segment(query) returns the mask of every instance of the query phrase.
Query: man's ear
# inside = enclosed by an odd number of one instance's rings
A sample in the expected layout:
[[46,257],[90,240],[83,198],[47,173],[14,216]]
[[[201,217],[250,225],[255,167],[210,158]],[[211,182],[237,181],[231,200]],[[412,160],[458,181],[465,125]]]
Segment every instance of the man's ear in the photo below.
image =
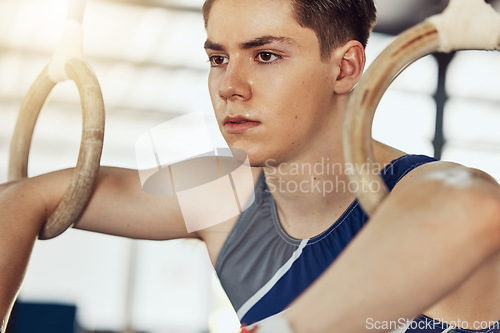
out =
[[360,42],[353,40],[351,40],[344,45],[338,48],[334,52],[340,67],[340,71],[337,77],[334,92],[339,95],[349,93],[359,81],[363,73],[366,59],[364,48]]

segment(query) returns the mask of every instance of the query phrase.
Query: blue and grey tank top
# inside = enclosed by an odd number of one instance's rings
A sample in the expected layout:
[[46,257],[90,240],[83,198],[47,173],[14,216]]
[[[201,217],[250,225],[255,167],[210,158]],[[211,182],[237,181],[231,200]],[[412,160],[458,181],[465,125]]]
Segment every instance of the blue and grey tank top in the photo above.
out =
[[[257,181],[255,189],[255,200],[251,206],[240,215],[224,244],[217,259],[215,268],[222,285],[230,300],[242,324],[251,324],[282,311],[311,284],[331,264],[369,219],[355,199],[342,215],[326,230],[320,234],[309,239],[296,239],[289,236],[282,228],[278,219],[276,206],[262,173]],[[382,170],[381,174],[388,187],[392,189],[400,179],[413,169],[435,159],[421,155],[406,155],[393,161]]]

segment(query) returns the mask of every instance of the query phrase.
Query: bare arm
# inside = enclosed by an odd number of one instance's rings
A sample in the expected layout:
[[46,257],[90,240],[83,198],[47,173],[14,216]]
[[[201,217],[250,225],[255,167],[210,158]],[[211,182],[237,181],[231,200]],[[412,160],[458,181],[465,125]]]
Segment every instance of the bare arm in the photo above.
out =
[[[302,295],[292,305],[284,314],[295,332],[366,332],[367,319],[396,322],[400,318],[411,318],[423,311],[461,284],[485,261],[500,250],[500,188],[492,179],[477,171],[451,165],[420,168],[409,174],[395,189],[379,208],[366,226],[331,267]],[[427,283],[432,273],[432,283]]]
[[137,170],[113,168],[102,168],[97,185],[87,208],[79,221],[75,226],[76,228],[127,237],[141,239],[162,240],[182,238],[200,238],[197,233],[188,233],[177,198],[173,195],[166,196],[148,194],[142,189]]
[[[0,282],[0,305],[1,331],[4,332],[6,328],[8,316],[19,288],[38,232],[44,220],[45,212],[45,207],[43,201],[36,191],[31,191],[30,188],[36,185],[26,186],[19,182],[12,184],[0,186],[0,271],[2,272]],[[24,192],[22,188],[26,189]]]
[[[199,237],[194,233],[188,235],[177,200],[174,196],[156,196],[145,193],[142,189],[137,171],[123,169],[102,167],[91,199],[76,227],[81,229],[134,238],[153,239],[167,239],[191,237]],[[2,328],[4,331],[11,307],[21,284],[30,255],[39,230],[55,208],[63,195],[72,176],[72,170],[64,170],[33,178],[0,186],[0,273],[0,320],[3,320]]]

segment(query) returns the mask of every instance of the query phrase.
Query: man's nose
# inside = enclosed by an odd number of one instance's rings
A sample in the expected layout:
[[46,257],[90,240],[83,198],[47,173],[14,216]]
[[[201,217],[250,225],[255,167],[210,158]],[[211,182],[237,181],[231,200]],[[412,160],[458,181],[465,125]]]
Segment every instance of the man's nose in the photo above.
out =
[[240,61],[239,62],[235,61],[231,63],[231,59],[227,66],[222,80],[219,89],[219,95],[222,99],[232,101],[245,101],[250,99],[252,95],[252,91],[251,82],[249,75],[250,71],[248,67]]

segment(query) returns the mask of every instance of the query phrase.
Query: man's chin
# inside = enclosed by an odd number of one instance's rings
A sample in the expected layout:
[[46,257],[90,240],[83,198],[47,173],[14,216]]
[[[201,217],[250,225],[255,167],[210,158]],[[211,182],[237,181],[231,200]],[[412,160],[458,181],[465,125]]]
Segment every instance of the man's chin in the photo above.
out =
[[265,167],[266,165],[266,160],[258,155],[258,154],[247,153],[247,152],[239,148],[230,148],[233,156],[239,163],[244,164],[251,167]]
[[257,167],[264,168],[275,167],[279,165],[279,164],[276,159],[266,157],[262,156],[254,156],[250,155],[249,158],[249,165],[252,167]]
[[277,160],[270,156],[269,151],[266,155],[265,149],[254,149],[246,147],[241,147],[239,144],[229,145],[229,146],[233,156],[238,162],[253,167],[270,167],[278,164]]

